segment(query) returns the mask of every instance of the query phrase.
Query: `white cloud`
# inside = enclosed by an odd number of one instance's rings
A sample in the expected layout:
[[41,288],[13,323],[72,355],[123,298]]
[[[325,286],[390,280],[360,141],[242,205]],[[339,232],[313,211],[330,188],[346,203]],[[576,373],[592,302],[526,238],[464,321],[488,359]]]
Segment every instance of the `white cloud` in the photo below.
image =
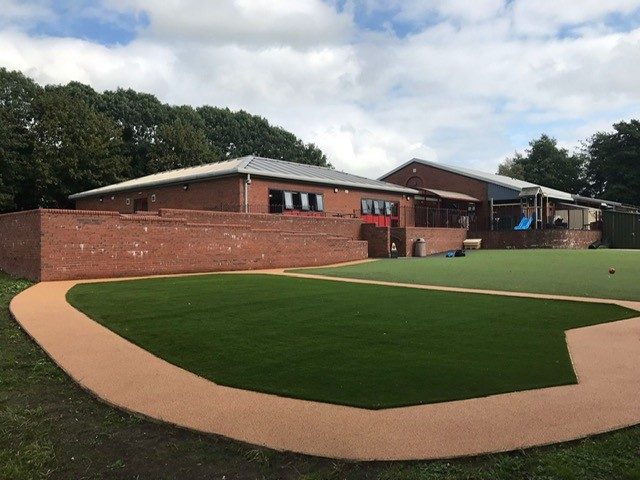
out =
[[[127,87],[150,92],[169,103],[210,104],[248,110],[319,145],[337,168],[375,177],[414,156],[466,164],[475,168],[493,170],[499,159],[519,149],[549,126],[563,144],[578,143],[588,127],[620,120],[621,112],[635,112],[640,104],[640,29],[615,32],[601,20],[611,12],[630,13],[640,3],[621,0],[601,4],[587,0],[581,9],[573,2],[548,3],[545,10],[526,0],[519,0],[507,7],[502,1],[484,0],[476,2],[410,1],[383,6],[378,0],[369,0],[363,5],[371,12],[387,8],[398,18],[423,20],[436,12],[438,22],[399,39],[391,30],[374,31],[357,26],[352,2],[341,12],[319,0],[289,0],[275,3],[264,0],[191,1],[110,0],[95,11],[146,12],[150,22],[129,45],[102,46],[85,40],[35,36],[24,33],[23,23],[14,20],[0,30],[0,66],[18,69],[42,83],[87,82],[99,90]],[[571,37],[561,38],[549,34],[568,24],[581,24]],[[43,13],[47,4],[37,4]],[[566,120],[568,127],[557,126]]]
[[329,5],[319,0],[221,0],[217,1],[197,0],[186,2],[179,0],[109,0],[112,6],[125,10],[133,9],[147,12],[150,20],[150,27],[145,34],[163,40],[203,42],[228,45],[232,44],[251,45],[257,47],[272,45],[284,45],[300,47],[314,46],[320,44],[342,42],[346,40],[353,27],[350,16],[343,14],[339,14]]
[[466,0],[412,0],[401,2],[401,11],[397,18],[407,21],[417,18],[423,18],[428,15],[435,13],[442,17],[455,19],[467,22],[476,22],[486,20],[494,17],[504,10],[505,6],[503,0],[477,0],[470,2]]
[[4,24],[21,24],[34,21],[51,19],[55,16],[53,12],[45,2],[41,1],[31,3],[27,3],[19,0],[3,0],[0,4],[0,27]]
[[638,10],[640,6],[637,0],[585,0],[560,2],[556,0],[519,0],[512,4],[514,26],[519,33],[549,35],[554,33],[563,26],[578,25],[589,22],[601,22],[607,15],[616,14],[626,15]]

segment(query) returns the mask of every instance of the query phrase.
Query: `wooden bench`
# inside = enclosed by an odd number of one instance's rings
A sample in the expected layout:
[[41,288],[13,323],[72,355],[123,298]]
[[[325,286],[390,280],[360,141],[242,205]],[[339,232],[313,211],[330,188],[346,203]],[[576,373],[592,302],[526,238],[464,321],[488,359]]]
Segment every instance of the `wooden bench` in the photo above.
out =
[[482,239],[477,238],[479,239],[467,239],[463,241],[463,245],[464,249],[480,249],[482,240]]

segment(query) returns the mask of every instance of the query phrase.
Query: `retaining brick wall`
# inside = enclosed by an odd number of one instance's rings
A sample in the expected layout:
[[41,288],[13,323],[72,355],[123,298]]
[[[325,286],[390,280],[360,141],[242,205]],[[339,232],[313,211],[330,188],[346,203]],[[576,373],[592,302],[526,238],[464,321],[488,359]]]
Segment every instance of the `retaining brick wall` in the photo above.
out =
[[[0,217],[1,230],[14,233],[3,235],[0,254],[0,266],[8,273],[36,280],[54,280],[233,270],[322,265],[367,258],[367,243],[341,236],[342,231],[352,231],[340,223],[335,235],[313,231],[283,231],[277,228],[264,228],[266,224],[245,219],[245,225],[228,223],[192,222],[184,218],[171,218],[154,215],[124,215],[114,212],[59,210],[39,210]],[[319,223],[329,230],[329,225],[320,218]],[[295,226],[297,218],[286,220]],[[310,219],[300,222],[305,225]]]
[[389,258],[390,254],[390,227],[379,227],[374,224],[362,224],[361,229],[361,238],[367,241],[368,245],[368,256],[371,258]]
[[462,228],[431,228],[408,227],[404,228],[391,228],[391,235],[392,241],[396,241],[399,256],[413,256],[414,244],[418,238],[424,238],[426,242],[427,254],[433,254],[462,248],[463,241],[467,238],[467,230]]
[[428,255],[461,248],[467,234],[466,229],[406,227],[377,227],[372,224],[362,224],[361,238],[368,241],[369,257],[380,258],[389,258],[391,241],[396,244],[399,256],[413,256],[414,243],[419,238],[425,238]]
[[0,270],[16,276],[31,279],[39,279],[40,265],[40,216],[37,210],[21,212],[0,215]]
[[356,240],[360,238],[360,230],[362,223],[360,219],[332,217],[309,217],[269,214],[252,214],[195,210],[161,209],[158,214],[163,218],[183,218],[192,223],[232,224],[248,226],[255,228],[277,229],[282,231],[306,233],[319,233],[342,237]]
[[482,249],[516,249],[539,248],[556,248],[579,249],[587,248],[592,243],[601,239],[603,232],[596,230],[578,230],[546,229],[544,230],[537,230],[515,231],[511,230],[503,231],[488,231],[474,232],[469,234],[469,238],[482,238]]

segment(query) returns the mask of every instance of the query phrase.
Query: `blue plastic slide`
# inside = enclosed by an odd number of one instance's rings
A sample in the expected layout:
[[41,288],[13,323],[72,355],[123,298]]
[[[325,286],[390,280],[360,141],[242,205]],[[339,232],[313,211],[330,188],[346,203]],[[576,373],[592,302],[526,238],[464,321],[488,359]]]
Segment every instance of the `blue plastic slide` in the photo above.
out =
[[522,230],[525,223],[526,223],[527,217],[525,217],[523,216],[520,221],[519,224],[514,227],[514,230]]
[[525,230],[529,229],[532,223],[533,219],[533,217],[522,217],[522,218],[519,224],[515,227],[514,226],[514,230]]

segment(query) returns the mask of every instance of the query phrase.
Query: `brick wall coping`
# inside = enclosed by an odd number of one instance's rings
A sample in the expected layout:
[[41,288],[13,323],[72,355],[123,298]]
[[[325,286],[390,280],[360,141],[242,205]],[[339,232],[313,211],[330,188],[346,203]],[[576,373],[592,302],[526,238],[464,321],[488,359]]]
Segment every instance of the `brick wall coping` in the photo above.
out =
[[320,217],[308,216],[285,215],[281,215],[266,213],[255,213],[233,212],[224,211],[202,210],[178,209],[162,208],[158,210],[161,217],[167,214],[186,212],[193,214],[208,214],[212,215],[221,214],[240,217],[245,216],[259,217],[267,219],[279,218],[280,219],[301,219],[305,221],[322,221],[331,220],[333,221],[352,222],[362,223],[362,220],[358,218],[351,218],[327,216]]

